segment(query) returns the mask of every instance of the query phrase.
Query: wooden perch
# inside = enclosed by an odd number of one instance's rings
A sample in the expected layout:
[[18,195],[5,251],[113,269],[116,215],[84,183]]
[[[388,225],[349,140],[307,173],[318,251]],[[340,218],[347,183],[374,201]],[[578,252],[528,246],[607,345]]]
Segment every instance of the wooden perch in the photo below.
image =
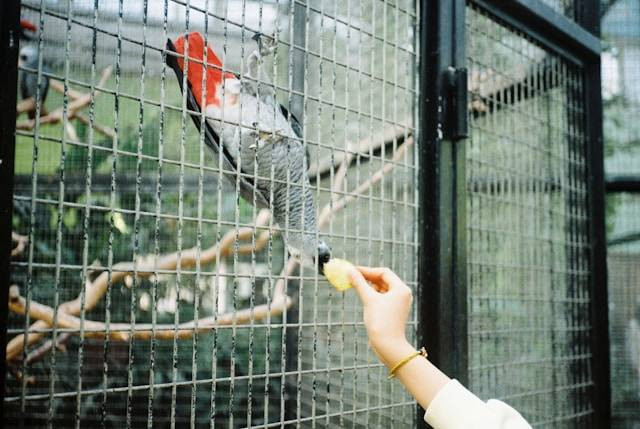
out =
[[[99,124],[95,122],[93,124],[93,128],[97,131],[106,136],[112,139],[116,137],[116,133],[113,129]],[[75,112],[74,118],[86,125],[89,126],[91,125],[90,120],[80,112]]]
[[[50,79],[49,84],[50,88],[61,94],[65,93],[64,83],[54,79]],[[82,97],[85,93],[75,90],[68,86],[67,91],[68,96],[72,99],[77,99]],[[106,78],[104,81],[106,82]],[[104,70],[103,75],[104,77]]]
[[[46,355],[47,355],[53,346],[53,339],[48,340],[28,354],[25,360],[25,364],[28,365],[41,359]],[[58,335],[55,342],[55,347],[61,351],[66,352],[66,344],[74,335],[70,332],[63,332]]]
[[[208,317],[175,325],[162,325],[142,324],[110,323],[108,330],[105,323],[84,319],[84,335],[88,338],[103,338],[107,336],[113,341],[128,341],[133,338],[139,340],[150,340],[154,338],[160,340],[185,339],[193,337],[197,333],[204,333],[212,330],[219,326],[235,324],[244,324],[248,322],[265,318],[267,314],[274,316],[282,313],[289,307],[291,299],[287,296],[281,294],[275,296],[270,305],[260,305],[255,307]],[[54,324],[54,308],[32,301],[29,306],[29,314],[31,318],[40,320],[52,327],[55,323],[58,328],[80,330],[82,322],[80,318],[59,311]],[[20,295],[19,288],[15,285],[10,288],[9,305],[10,310],[18,314],[26,314],[26,300]]]
[[[356,198],[353,194],[358,195],[363,193],[372,186],[377,183],[390,171],[395,167],[396,163],[400,161],[404,154],[407,148],[413,144],[413,137],[409,137],[404,143],[397,148],[392,159],[394,163],[385,163],[383,167],[372,175],[371,177],[359,185],[347,195],[346,195],[341,198],[336,198],[324,207],[319,217],[319,225],[323,225],[331,216],[335,212],[340,210]],[[346,157],[344,162],[350,162]],[[333,187],[337,189],[340,185],[339,183],[338,186]]]
[[[123,280],[126,276],[135,274],[139,277],[149,277],[157,270],[175,270],[179,265],[182,269],[196,266],[198,249],[193,248],[161,256],[157,260],[154,256],[140,258],[151,262],[143,263],[135,263],[129,262],[115,264],[111,270],[111,283],[115,284]],[[232,229],[225,234],[220,242],[213,246],[200,252],[200,264],[204,265],[216,262],[220,256],[224,257],[232,253],[237,234],[238,240],[251,239],[254,229],[247,227],[238,230]],[[109,271],[104,271],[93,281],[86,281],[84,303],[85,311],[90,311],[101,301],[109,286]],[[17,357],[25,346],[24,334],[20,334],[9,341],[7,345],[7,361]],[[74,316],[80,315],[82,308],[82,296],[81,294],[73,300],[63,303],[58,307],[59,313],[64,313]],[[270,217],[269,210],[263,209],[258,213],[255,223],[256,227],[262,227],[266,225]],[[33,344],[45,335],[41,332],[28,332],[26,342],[26,346]],[[52,326],[41,319],[31,325],[30,331],[42,330]],[[264,246],[269,239],[262,239],[262,233],[256,243]]]
[[29,97],[19,101],[16,106],[16,116],[19,116],[20,114],[36,110],[36,103],[34,98],[33,97]]
[[[356,143],[348,143],[345,151],[338,147],[333,155],[319,159],[317,163],[312,164],[308,170],[308,174],[311,181],[314,182],[318,176],[322,177],[327,174],[333,169],[338,168],[338,171],[342,170],[346,171],[356,156],[367,157],[378,151],[384,146],[391,144],[394,142],[402,143],[405,138],[411,135],[411,131],[402,125],[409,121],[400,121],[399,123],[384,128],[373,137],[367,137]],[[334,177],[334,185],[342,185],[342,180]]]
[[[157,270],[175,270],[178,266],[182,269],[195,266],[199,261],[200,265],[215,263],[221,258],[235,253],[246,254],[262,250],[266,245],[272,232],[266,229],[256,236],[254,245],[235,246],[236,240],[248,241],[254,239],[254,231],[267,226],[271,216],[269,210],[263,208],[256,217],[253,228],[249,227],[229,230],[217,244],[201,251],[198,259],[198,249],[194,248],[158,257],[153,256],[141,257],[137,262],[119,263],[112,266],[110,283],[108,271],[104,271],[92,281],[87,280],[85,285],[84,310],[88,311],[94,308],[106,293],[108,286],[121,281],[127,276],[149,277]],[[250,323],[283,313],[292,303],[285,290],[286,280],[295,270],[298,263],[289,257],[275,284],[271,303],[209,317],[176,325],[155,325],[155,339],[189,338],[197,332],[206,332],[223,325]],[[54,308],[33,301],[29,302],[29,316],[37,321],[31,325],[26,337],[22,334],[16,336],[6,345],[6,361],[16,359],[24,349],[43,338],[45,332],[32,332],[54,327],[80,330],[81,319],[76,317],[82,313],[81,294],[75,299],[59,305],[56,320],[54,320]],[[111,323],[109,333],[104,323],[84,319],[84,328],[86,337],[108,337],[113,340],[127,341],[131,338],[151,340],[154,336],[151,325],[139,324]],[[409,138],[395,150],[392,163],[385,163],[383,167],[351,192],[361,194],[380,181],[384,175],[391,171],[414,140]],[[326,224],[332,215],[356,198],[352,194],[330,202],[323,208],[318,223],[318,229]],[[10,310],[19,314],[27,313],[25,300],[20,295],[17,287],[12,287],[9,306]],[[55,344],[50,340],[29,355],[29,363],[42,358]],[[347,170],[344,174],[337,175],[333,185],[335,189],[341,189]],[[349,156],[343,158],[339,171],[345,170],[352,160]]]
[[[80,110],[84,109],[91,103],[92,95],[90,92],[86,93],[74,90],[68,87],[67,92],[70,102],[67,106],[66,110],[67,120],[65,127],[66,134],[69,139],[77,141],[77,134],[74,126],[69,122],[74,119],[78,119],[85,123],[89,122],[85,117],[80,114]],[[49,113],[39,118],[39,124],[54,124],[63,121],[66,109],[62,106]],[[36,123],[36,118],[16,122],[16,129],[21,130],[34,130]],[[106,83],[112,72],[112,67],[110,66],[103,70],[99,81],[97,87],[103,87]],[[115,135],[115,131],[107,127],[94,125],[94,129],[99,132],[111,138]],[[64,84],[51,78],[50,83],[51,88],[59,92],[64,93]],[[33,100],[29,106],[26,99],[22,105],[18,104],[17,113],[23,113],[19,110],[32,106],[31,110],[35,110],[35,103]],[[94,94],[94,98],[102,92],[96,89]]]
[[11,258],[16,257],[22,254],[28,242],[28,237],[14,232],[12,232],[12,242],[15,244],[11,251]]

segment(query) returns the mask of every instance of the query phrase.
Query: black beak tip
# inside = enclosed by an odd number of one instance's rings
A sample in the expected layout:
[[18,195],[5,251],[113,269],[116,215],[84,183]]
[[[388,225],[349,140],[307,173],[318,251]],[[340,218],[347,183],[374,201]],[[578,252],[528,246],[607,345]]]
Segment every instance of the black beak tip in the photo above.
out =
[[331,256],[329,252],[325,254],[320,254],[318,257],[318,268],[319,274],[325,275],[324,274],[324,265],[329,261]]

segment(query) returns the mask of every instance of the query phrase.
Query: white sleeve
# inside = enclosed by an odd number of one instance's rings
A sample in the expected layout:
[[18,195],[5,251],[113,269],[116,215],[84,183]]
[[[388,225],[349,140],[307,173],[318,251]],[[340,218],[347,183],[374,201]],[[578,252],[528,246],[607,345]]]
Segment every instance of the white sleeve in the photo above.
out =
[[435,429],[531,429],[531,427],[518,412],[501,401],[491,400],[484,402],[464,387],[456,380],[451,380],[436,396],[432,401],[425,414],[424,419]]

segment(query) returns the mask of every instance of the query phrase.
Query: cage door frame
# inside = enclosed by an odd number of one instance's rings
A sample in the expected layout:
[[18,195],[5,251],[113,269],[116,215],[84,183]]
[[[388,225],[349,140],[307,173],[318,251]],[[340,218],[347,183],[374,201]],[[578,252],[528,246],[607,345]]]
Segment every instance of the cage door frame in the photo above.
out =
[[[0,118],[0,181],[3,191],[0,198],[0,281],[3,290],[0,296],[0,314],[1,320],[0,341],[2,345],[0,353],[0,399],[4,405],[6,372],[6,357],[8,302],[8,296],[10,281],[10,261],[12,242],[12,220],[15,143],[17,85],[8,84],[0,93],[0,110],[2,114]],[[20,0],[0,2],[0,70],[5,82],[17,82],[20,27],[19,21],[21,4]],[[4,421],[4,406],[0,410],[0,421]]]
[[[466,263],[466,177],[464,165],[464,140],[458,142],[451,138],[456,122],[451,96],[452,86],[447,84],[446,74],[465,67],[465,12],[467,5],[474,5],[505,24],[513,27],[563,59],[580,66],[585,84],[584,98],[587,145],[585,149],[587,196],[590,276],[589,280],[591,332],[590,338],[591,370],[594,385],[591,401],[594,406],[593,427],[607,427],[611,417],[609,366],[607,274],[604,211],[604,177],[599,25],[600,19],[598,0],[589,0],[581,4],[582,12],[576,23],[540,0],[445,0],[435,1],[421,0],[420,5],[421,28],[420,35],[421,62],[420,75],[420,201],[421,205],[419,290],[418,301],[419,320],[418,338],[429,350],[431,360],[451,376],[465,383],[468,379],[467,292]],[[422,419],[422,411],[418,406],[418,422]]]

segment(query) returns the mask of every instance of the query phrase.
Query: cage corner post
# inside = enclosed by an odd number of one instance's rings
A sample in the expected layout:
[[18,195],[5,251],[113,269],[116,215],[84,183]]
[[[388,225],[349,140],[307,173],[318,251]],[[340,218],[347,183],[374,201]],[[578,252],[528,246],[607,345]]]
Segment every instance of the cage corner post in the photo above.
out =
[[[588,178],[587,189],[591,214],[589,229],[592,245],[590,258],[591,268],[590,281],[593,325],[592,344],[593,353],[592,362],[594,385],[594,427],[609,427],[611,423],[611,399],[610,356],[608,304],[608,278],[605,209],[604,145],[603,128],[602,75],[600,55],[593,55],[585,63],[585,91],[586,123],[589,135],[587,148]],[[583,26],[595,36],[601,38],[600,23],[600,1],[591,0],[585,9]]]
[[[304,125],[304,86],[306,59],[307,53],[305,49],[307,10],[306,0],[295,0],[290,3],[293,10],[293,46],[289,47],[294,51],[291,58],[292,77],[289,96],[290,102],[288,108],[292,115]],[[286,319],[286,325],[297,327],[292,329],[286,329],[286,348],[287,352],[285,373],[294,374],[298,372],[299,340],[297,328],[302,323],[299,304],[302,297],[298,289],[295,295],[294,304],[287,312]],[[285,420],[295,422],[298,418],[297,412],[298,386],[286,383],[285,388]]]
[[[419,146],[420,166],[420,252],[418,305],[419,309],[418,342],[427,348],[431,360],[446,373],[466,384],[468,379],[467,332],[466,217],[465,136],[467,127],[465,23],[466,4],[464,0],[445,0],[437,2],[422,0],[420,4],[421,27],[420,36],[420,119],[421,125]],[[418,422],[423,421],[422,410],[418,406]]]
[[10,259],[12,244],[11,236],[12,222],[12,210],[15,140],[16,101],[17,97],[17,65],[19,45],[20,28],[19,23],[21,1],[16,0],[0,2],[0,65],[1,75],[8,84],[0,94],[0,110],[2,114],[0,118],[0,181],[3,190],[0,202],[0,261],[0,283],[3,289],[0,295],[0,311],[2,327],[0,334],[1,351],[0,356],[0,399],[3,403],[0,407],[0,421],[4,421],[4,402],[6,367],[6,355],[8,304],[8,289],[10,282]]

